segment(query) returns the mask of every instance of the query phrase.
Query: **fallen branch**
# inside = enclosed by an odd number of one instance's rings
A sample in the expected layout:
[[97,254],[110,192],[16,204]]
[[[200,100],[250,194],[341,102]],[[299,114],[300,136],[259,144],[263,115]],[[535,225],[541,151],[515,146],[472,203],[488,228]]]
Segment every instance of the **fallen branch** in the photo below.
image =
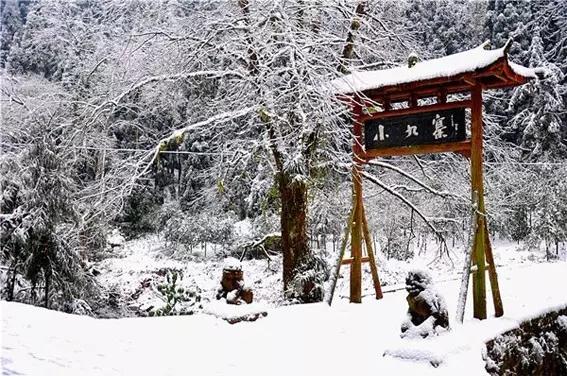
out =
[[260,249],[268,259],[269,261],[273,260],[264,246],[267,241],[278,237],[281,239],[281,233],[270,233],[265,235],[260,239],[256,241],[246,244],[243,247],[244,249],[240,257],[240,261],[243,261],[248,251],[254,249]]

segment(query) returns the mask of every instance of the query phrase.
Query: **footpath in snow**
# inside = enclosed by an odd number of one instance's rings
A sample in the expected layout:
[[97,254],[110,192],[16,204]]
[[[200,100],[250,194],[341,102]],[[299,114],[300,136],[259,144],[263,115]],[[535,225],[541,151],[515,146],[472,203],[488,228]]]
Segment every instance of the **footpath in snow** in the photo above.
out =
[[[213,316],[202,314],[191,316],[153,318],[99,319],[70,315],[16,303],[1,302],[2,316],[1,360],[3,375],[308,375],[348,375],[407,374],[432,375],[481,375],[485,373],[482,353],[485,341],[507,330],[517,327],[521,321],[567,305],[567,295],[564,290],[567,280],[567,262],[527,265],[500,269],[499,274],[506,316],[480,321],[470,319],[471,307],[467,307],[467,320],[463,326],[453,322],[459,285],[458,281],[441,282],[436,287],[445,296],[451,316],[452,332],[430,340],[400,340],[399,328],[406,312],[405,291],[390,292],[380,301],[367,297],[362,304],[354,305],[341,300],[331,307],[321,304],[282,307],[269,310],[268,316],[255,322],[231,325]],[[431,366],[430,361],[441,363],[437,368]]]

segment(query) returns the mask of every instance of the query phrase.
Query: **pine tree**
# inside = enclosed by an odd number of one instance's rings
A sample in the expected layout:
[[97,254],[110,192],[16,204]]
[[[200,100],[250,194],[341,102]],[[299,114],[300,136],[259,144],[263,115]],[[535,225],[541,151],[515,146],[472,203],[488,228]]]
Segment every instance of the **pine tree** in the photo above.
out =
[[554,64],[547,62],[544,55],[543,43],[540,35],[540,31],[537,27],[528,52],[530,67],[536,68],[541,67],[546,69],[546,75],[545,79],[532,80],[529,84],[521,86],[515,89],[508,108],[508,112],[513,115],[510,125],[517,135],[519,144],[523,149],[523,158],[531,160],[549,160],[566,157],[567,148],[562,138],[566,131],[566,127],[561,120],[561,114],[564,110],[564,104],[558,89],[559,84],[563,79],[563,72]]
[[0,3],[0,67],[4,67],[5,62],[15,34],[19,32],[23,25],[23,21],[17,1],[3,0]]

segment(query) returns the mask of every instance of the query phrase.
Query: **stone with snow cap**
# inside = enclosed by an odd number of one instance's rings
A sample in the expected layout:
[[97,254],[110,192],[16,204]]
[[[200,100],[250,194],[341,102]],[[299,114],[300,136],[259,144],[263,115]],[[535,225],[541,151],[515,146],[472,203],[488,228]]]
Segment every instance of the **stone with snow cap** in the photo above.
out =
[[237,259],[233,257],[228,257],[224,260],[223,269],[226,270],[234,270],[232,271],[242,270],[242,266],[240,261]]
[[253,293],[250,287],[246,286],[244,282],[244,274],[242,270],[242,266],[240,261],[232,257],[227,257],[224,262],[221,282],[216,297],[218,299],[225,299],[226,303],[240,305],[238,304],[245,303],[250,304],[253,300]]

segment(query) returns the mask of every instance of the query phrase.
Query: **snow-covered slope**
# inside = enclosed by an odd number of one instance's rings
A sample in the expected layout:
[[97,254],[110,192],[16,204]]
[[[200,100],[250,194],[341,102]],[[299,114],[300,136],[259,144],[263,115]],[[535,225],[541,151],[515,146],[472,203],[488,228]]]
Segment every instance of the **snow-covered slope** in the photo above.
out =
[[[484,374],[484,363],[482,357],[483,341],[518,325],[519,321],[567,305],[567,295],[563,291],[567,281],[567,262],[500,268],[500,280],[506,316],[498,319],[492,318],[481,322],[469,319],[463,326],[451,322],[452,332],[432,340],[408,341],[399,339],[399,327],[406,310],[405,291],[389,292],[380,302],[367,297],[361,305],[351,305],[340,299],[332,308],[322,304],[283,307],[271,309],[266,317],[255,322],[230,325],[224,321],[208,315],[155,318],[101,319],[70,315],[15,303],[2,302],[2,367],[4,375],[304,375],[335,375],[414,374],[427,375]],[[458,293],[458,281],[448,281],[438,284],[438,289],[446,297],[452,320]],[[429,364],[432,360],[442,363],[436,369]]]

